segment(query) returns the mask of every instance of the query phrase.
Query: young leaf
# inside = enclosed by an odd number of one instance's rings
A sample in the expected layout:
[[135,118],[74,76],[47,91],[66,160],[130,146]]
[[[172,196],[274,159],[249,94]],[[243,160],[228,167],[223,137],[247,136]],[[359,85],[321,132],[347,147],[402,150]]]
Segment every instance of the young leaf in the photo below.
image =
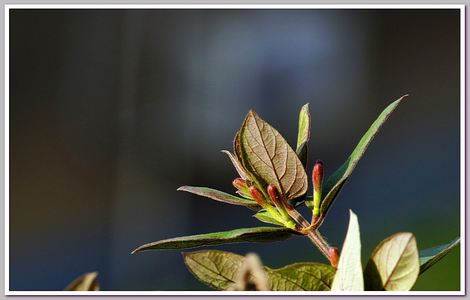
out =
[[194,235],[163,240],[145,244],[132,251],[132,255],[134,253],[150,250],[163,249],[181,249],[199,247],[204,246],[225,244],[229,243],[252,242],[270,242],[284,240],[296,233],[288,228],[268,227],[255,227],[253,228],[244,228],[228,231]]
[[[237,275],[244,263],[245,259],[244,257],[233,253],[216,250],[207,250],[188,253],[183,253],[184,259],[188,268],[194,276],[202,282],[218,290],[225,290],[233,285],[237,279]],[[271,291],[319,291],[330,290],[335,271],[334,267],[318,263],[296,263],[277,269],[272,269],[265,267],[266,273]]]
[[307,102],[301,109],[299,116],[299,122],[297,142],[296,151],[297,154],[305,169],[306,168],[308,153],[308,144],[310,137],[310,122],[311,124],[309,109],[309,105]]
[[323,193],[325,196],[322,202],[320,210],[322,215],[326,215],[332,203],[340,191],[342,187],[353,171],[360,159],[364,154],[368,146],[390,115],[407,95],[400,98],[388,106],[379,116],[370,127],[363,137],[361,139],[356,147],[345,162],[327,179],[323,189]]
[[263,120],[255,113],[255,112],[250,111],[247,115],[241,128],[239,139],[243,167],[252,174],[261,186],[265,188],[267,184],[271,184],[275,186],[285,200],[289,200],[304,195],[307,190],[307,176],[303,166],[296,154],[281,135],[273,127]]
[[327,291],[331,289],[331,284],[335,274],[335,268],[331,267],[331,266],[319,263],[296,263],[277,269],[268,269],[267,275],[271,291]]
[[182,186],[176,190],[183,191],[195,194],[200,196],[207,197],[214,200],[230,204],[248,207],[253,210],[258,211],[260,208],[256,201],[242,198],[238,197],[213,189],[205,187]]
[[407,291],[411,289],[417,278],[420,270],[418,251],[415,238],[412,233],[397,233],[384,240],[376,247],[371,256],[365,270],[366,286],[366,290]]
[[454,248],[460,243],[460,237],[447,244],[442,245],[431,248],[426,249],[419,251],[420,270],[420,274],[421,274],[432,266],[440,260],[446,255]]
[[222,152],[228,155],[237,172],[240,176],[241,178],[245,179],[249,178],[248,177],[244,169],[236,155],[226,150],[222,150]]
[[357,216],[350,209],[350,217],[348,229],[341,253],[336,274],[333,281],[331,291],[364,291],[364,283],[361,260],[361,246],[359,226]]
[[225,290],[234,284],[237,278],[237,274],[244,262],[244,257],[233,253],[216,250],[210,250],[206,251],[200,251],[188,253],[183,253],[184,262],[192,274],[203,283],[217,290]]
[[89,272],[91,273],[86,273],[77,278],[68,285],[64,290],[67,291],[98,291],[100,290],[99,285],[97,279],[98,273],[96,272]]
[[254,215],[253,216],[259,220],[266,223],[271,224],[282,226],[284,226],[282,223],[273,218],[272,218],[270,213],[264,210],[258,212]]

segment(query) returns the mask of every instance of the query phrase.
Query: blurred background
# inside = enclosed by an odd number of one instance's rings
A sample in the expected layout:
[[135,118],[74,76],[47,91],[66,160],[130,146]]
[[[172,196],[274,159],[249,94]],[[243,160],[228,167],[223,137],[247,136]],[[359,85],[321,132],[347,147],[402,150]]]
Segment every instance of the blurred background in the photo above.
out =
[[[460,234],[459,83],[459,10],[65,10],[36,10],[14,9],[10,14],[10,290],[60,290],[81,273],[98,271],[102,290],[207,290],[186,270],[179,250],[156,251],[130,255],[131,250],[144,243],[171,237],[261,225],[247,209],[176,191],[180,185],[206,186],[233,193],[232,181],[236,173],[229,160],[220,150],[232,148],[232,139],[251,107],[281,132],[291,144],[295,144],[298,112],[304,103],[309,102],[313,121],[309,160],[323,159],[327,176],[339,167],[377,116],[389,103],[407,93],[411,96],[398,108],[373,142],[335,203],[321,230],[332,245],[341,245],[347,229],[348,208],[357,213],[361,228],[364,262],[381,240],[398,231],[409,231],[415,233],[420,249],[449,242]],[[240,253],[257,252],[266,266],[277,267],[300,261],[326,261],[308,239],[295,237],[288,240],[271,244],[236,244],[215,248]],[[418,279],[415,290],[460,290],[460,251],[455,250]]]

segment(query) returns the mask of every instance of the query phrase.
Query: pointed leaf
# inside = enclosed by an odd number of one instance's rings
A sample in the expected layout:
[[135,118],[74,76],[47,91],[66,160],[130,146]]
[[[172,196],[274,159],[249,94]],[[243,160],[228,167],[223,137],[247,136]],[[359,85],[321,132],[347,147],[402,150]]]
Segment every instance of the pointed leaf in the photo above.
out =
[[205,187],[182,186],[176,190],[183,191],[195,194],[201,196],[207,197],[214,200],[230,204],[244,206],[256,211],[260,209],[260,206],[253,200],[246,199],[231,195],[230,194],[213,189]]
[[98,273],[96,272],[89,272],[91,273],[86,273],[77,278],[68,285],[64,290],[67,291],[99,291],[100,289],[97,279]]
[[364,291],[364,284],[361,260],[361,246],[359,226],[357,216],[350,209],[350,219],[347,234],[342,249],[336,274],[334,278],[331,290],[334,291]]
[[342,187],[355,168],[360,159],[364,154],[368,146],[390,115],[407,95],[400,98],[388,106],[379,116],[361,139],[356,147],[348,158],[327,180],[324,186],[322,195],[323,193],[325,195],[320,208],[322,215],[326,215],[332,203],[340,191]]
[[248,177],[243,167],[237,157],[237,156],[230,152],[226,150],[222,150],[222,152],[228,155],[237,172],[240,176],[241,178],[245,179],[249,178]]
[[254,112],[250,111],[246,117],[240,131],[240,148],[243,167],[256,178],[254,178],[261,187],[266,187],[268,183],[274,185],[286,201],[303,195],[307,192],[307,176],[303,166],[296,154],[281,135],[273,127],[263,120]]
[[[184,258],[186,265],[193,275],[202,282],[209,286],[219,290],[225,290],[233,285],[237,279],[238,272],[240,271],[245,261],[245,257],[233,253],[216,250],[207,250],[188,253],[183,253]],[[265,268],[271,291],[319,291],[330,290],[331,284],[335,271],[334,267],[318,263],[296,263],[277,269]]]
[[216,250],[208,250],[204,251],[200,251],[188,253],[183,253],[184,262],[190,271],[198,280],[211,287],[218,290],[225,290],[234,284],[237,278],[238,271],[240,270],[244,262],[244,257],[233,253]]
[[421,274],[432,266],[440,260],[446,255],[454,248],[460,243],[460,237],[447,244],[442,245],[431,248],[426,249],[419,251],[420,270],[420,274]]
[[134,250],[132,253],[135,253],[149,250],[164,249],[179,249],[199,247],[204,246],[225,244],[229,243],[252,242],[268,242],[284,240],[296,233],[288,228],[268,227],[255,227],[253,228],[244,228],[228,231],[194,235],[182,237],[173,238],[154,242],[143,245]]
[[254,215],[253,216],[259,220],[266,223],[280,226],[284,226],[285,225],[270,216],[272,215],[271,214],[265,210],[263,210],[258,212]]
[[308,144],[310,137],[310,126],[311,120],[309,110],[309,105],[307,102],[301,109],[299,116],[299,122],[297,142],[296,151],[297,154],[305,169],[306,167],[308,155]]
[[268,269],[267,275],[271,291],[327,291],[331,289],[331,286],[336,270],[331,266],[319,263],[296,263],[277,269]]
[[415,238],[412,233],[397,233],[384,240],[376,247],[371,256],[365,270],[366,286],[366,290],[407,291],[411,289],[417,278],[420,270],[418,251]]

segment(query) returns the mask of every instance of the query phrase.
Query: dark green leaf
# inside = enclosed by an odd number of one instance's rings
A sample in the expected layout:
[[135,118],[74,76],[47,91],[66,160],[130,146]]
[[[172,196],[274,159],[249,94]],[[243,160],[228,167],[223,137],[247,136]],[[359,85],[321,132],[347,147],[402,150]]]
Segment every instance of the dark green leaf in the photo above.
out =
[[376,247],[371,256],[364,272],[366,285],[366,290],[408,291],[412,288],[418,276],[420,270],[418,251],[415,238],[412,233],[397,233],[384,240]]
[[89,272],[91,273],[86,273],[77,278],[68,285],[64,290],[67,291],[99,291],[100,289],[97,279],[98,273],[96,272]]
[[346,161],[327,179],[323,189],[324,198],[322,201],[320,210],[322,215],[326,215],[332,203],[340,191],[342,187],[353,171],[361,157],[363,156],[368,146],[390,115],[407,95],[400,98],[388,106],[379,116],[370,127]]
[[271,291],[327,291],[331,289],[331,285],[335,274],[335,268],[328,265],[317,263],[296,263],[277,269],[268,269],[267,274]]
[[357,216],[350,209],[350,217],[348,229],[344,243],[342,248],[337,271],[332,284],[332,291],[364,291],[364,284],[361,260],[361,250],[360,231]]
[[420,270],[420,274],[421,274],[440,260],[446,255],[454,248],[460,243],[460,237],[447,244],[442,245],[431,248],[426,249],[419,251]]
[[260,206],[253,200],[246,199],[231,195],[230,194],[213,189],[205,187],[182,186],[176,190],[183,191],[210,198],[211,199],[222,202],[235,205],[244,206],[256,211],[260,209]]
[[157,241],[143,245],[134,250],[132,253],[135,253],[149,250],[164,249],[181,249],[199,247],[204,246],[225,244],[229,243],[252,242],[268,242],[284,240],[296,233],[288,228],[268,227],[255,227],[253,228],[244,228],[228,231],[194,235],[190,236],[180,237]]
[[307,176],[303,166],[296,154],[277,130],[263,120],[254,112],[250,111],[247,115],[241,128],[239,140],[243,166],[254,178],[260,186],[264,188],[269,184],[274,185],[285,200],[289,200],[304,195],[307,190]]
[[233,253],[216,250],[206,250],[204,251],[200,251],[188,253],[183,253],[184,261],[190,271],[198,280],[211,287],[218,290],[225,290],[234,284],[237,279],[237,275],[244,262],[244,257]]
[[270,213],[264,210],[258,212],[254,215],[253,216],[259,220],[266,223],[271,224],[282,226],[285,226],[282,223],[273,218],[272,218]]
[[311,120],[309,110],[309,105],[307,102],[301,109],[299,115],[299,119],[298,134],[297,141],[296,152],[305,169],[306,169],[308,154],[308,144],[310,137],[310,130],[311,124],[310,126]]

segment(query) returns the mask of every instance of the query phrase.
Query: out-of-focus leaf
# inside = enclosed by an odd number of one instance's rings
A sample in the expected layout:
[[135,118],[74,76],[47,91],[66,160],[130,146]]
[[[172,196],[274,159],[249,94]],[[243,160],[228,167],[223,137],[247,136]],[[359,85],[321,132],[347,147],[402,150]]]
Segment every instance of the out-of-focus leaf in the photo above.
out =
[[365,270],[365,281],[367,290],[407,291],[411,289],[417,278],[420,270],[418,251],[415,238],[412,233],[397,233],[384,240],[376,247],[371,256]]
[[299,115],[299,120],[298,133],[296,151],[297,154],[305,169],[307,164],[308,152],[308,144],[310,137],[311,118],[309,111],[309,105],[307,102],[301,109]]
[[327,291],[331,289],[331,286],[336,270],[331,266],[319,263],[296,263],[277,269],[268,269],[268,279],[271,291]]
[[296,154],[277,130],[263,120],[255,113],[255,112],[251,111],[247,114],[240,131],[240,148],[244,169],[253,175],[254,179],[260,186],[264,188],[269,184],[274,185],[285,200],[289,200],[304,195],[307,190],[307,176],[303,166]]
[[284,226],[285,225],[271,217],[270,213],[264,210],[258,212],[254,215],[253,216],[259,220],[266,223],[271,224],[282,226]]
[[237,156],[230,152],[226,150],[222,150],[223,153],[227,154],[235,168],[237,172],[240,176],[241,178],[246,179],[248,178],[248,176],[245,171],[243,167],[237,157]]
[[244,228],[228,231],[211,233],[180,237],[162,240],[143,245],[135,249],[132,253],[135,253],[149,250],[166,249],[181,249],[199,247],[204,246],[225,244],[229,243],[252,242],[270,242],[284,240],[296,233],[288,228],[270,227],[255,227],[253,228]]
[[[202,282],[211,287],[220,290],[225,290],[233,285],[237,279],[237,275],[244,264],[245,259],[244,257],[233,253],[216,250],[207,250],[188,253],[183,254],[186,265],[193,275]],[[335,271],[334,267],[318,263],[297,263],[277,269],[265,268],[268,279],[270,290],[275,291],[321,291],[330,290]]]
[[345,162],[327,179],[323,189],[323,193],[325,196],[322,202],[320,209],[322,215],[326,215],[331,205],[345,183],[355,168],[360,159],[364,154],[367,148],[382,126],[391,114],[407,95],[405,95],[395,101],[386,108],[373,123],[361,139],[356,147]]
[[96,272],[89,272],[91,273],[86,273],[77,278],[68,285],[65,289],[65,291],[99,291],[100,289],[97,279],[98,273]]
[[205,284],[217,290],[225,290],[235,284],[238,272],[244,263],[244,257],[233,253],[216,250],[208,250],[204,251],[200,251],[187,253],[183,253],[184,261],[187,267],[196,278]]
[[361,246],[359,226],[357,216],[350,209],[350,217],[348,229],[341,253],[336,274],[334,278],[331,290],[334,291],[364,291],[364,283],[361,260]]
[[256,201],[242,198],[228,194],[228,193],[223,192],[213,189],[205,187],[182,186],[176,190],[183,191],[191,193],[218,201],[234,205],[244,206],[256,211],[260,209],[260,207]]
[[435,247],[426,249],[419,251],[420,270],[420,274],[421,274],[432,266],[440,260],[446,255],[454,248],[460,243],[460,236],[447,244],[440,245]]

